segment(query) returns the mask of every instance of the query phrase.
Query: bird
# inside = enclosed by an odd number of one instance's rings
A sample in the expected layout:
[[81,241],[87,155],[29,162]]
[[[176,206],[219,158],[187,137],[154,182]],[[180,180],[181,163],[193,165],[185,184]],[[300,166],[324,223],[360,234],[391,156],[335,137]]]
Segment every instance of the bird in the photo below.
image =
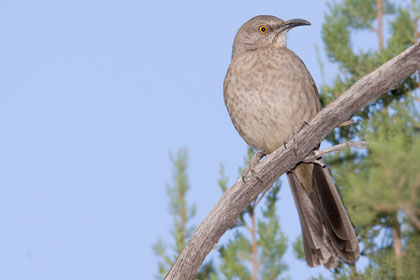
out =
[[[237,131],[247,144],[263,154],[270,154],[285,143],[294,132],[305,123],[308,124],[321,109],[319,93],[312,77],[302,60],[286,46],[286,36],[289,30],[297,26],[310,25],[308,21],[301,19],[284,20],[270,15],[260,15],[250,19],[239,28],[234,39],[231,62],[224,81],[223,92],[225,104],[233,124]],[[360,258],[360,250],[355,231],[336,188],[332,177],[324,164],[302,162],[286,173],[300,220],[305,258],[309,267],[323,266],[328,269],[337,267],[339,260],[352,264]]]

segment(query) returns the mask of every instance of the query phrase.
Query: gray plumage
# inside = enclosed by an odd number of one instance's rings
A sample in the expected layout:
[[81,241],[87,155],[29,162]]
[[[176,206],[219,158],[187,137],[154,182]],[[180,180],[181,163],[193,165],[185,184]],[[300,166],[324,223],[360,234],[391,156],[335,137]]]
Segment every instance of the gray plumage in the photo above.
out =
[[[299,19],[285,21],[273,16],[257,16],[245,23],[238,31],[234,41],[232,59],[224,82],[224,99],[234,126],[245,141],[251,146],[266,153],[271,153],[283,144],[291,133],[313,118],[321,109],[318,92],[312,78],[305,65],[297,55],[286,47],[286,33],[293,27],[301,25],[310,25],[307,21]],[[301,163],[292,172],[288,172],[288,177],[300,218],[306,262],[313,267],[323,264],[327,268],[337,267],[339,257],[349,263],[353,263],[361,256],[356,235],[327,168],[314,164]]]

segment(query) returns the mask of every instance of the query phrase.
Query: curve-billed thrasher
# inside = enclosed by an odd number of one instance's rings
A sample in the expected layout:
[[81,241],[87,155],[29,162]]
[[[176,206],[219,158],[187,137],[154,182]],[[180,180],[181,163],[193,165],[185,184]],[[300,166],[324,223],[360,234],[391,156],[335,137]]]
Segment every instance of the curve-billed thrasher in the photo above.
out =
[[[286,34],[291,28],[302,25],[311,25],[306,20],[298,19],[285,21],[273,16],[257,16],[242,25],[238,31],[234,40],[232,60],[224,82],[224,99],[234,126],[246,142],[255,149],[269,154],[285,143],[288,136],[305,122],[309,122],[321,109],[318,92],[313,80],[305,65],[297,55],[286,47]],[[308,265],[312,267],[323,264],[327,268],[337,267],[339,257],[349,263],[353,263],[361,256],[356,235],[327,168],[311,163],[301,163],[292,171],[288,172],[288,178],[299,214],[302,231],[305,256]]]

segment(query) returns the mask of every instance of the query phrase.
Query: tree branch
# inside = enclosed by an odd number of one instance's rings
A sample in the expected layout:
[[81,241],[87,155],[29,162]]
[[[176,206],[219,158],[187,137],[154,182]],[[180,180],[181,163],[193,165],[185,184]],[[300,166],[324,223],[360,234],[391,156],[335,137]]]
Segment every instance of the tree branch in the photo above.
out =
[[377,0],[377,25],[376,32],[378,37],[379,49],[382,50],[383,48],[383,26],[382,19],[383,21],[383,0]]
[[413,208],[406,204],[401,204],[400,208],[405,212],[408,218],[415,227],[419,230],[420,230],[420,220],[416,215],[414,210],[413,209]]
[[357,141],[355,142],[348,142],[336,145],[325,149],[320,151],[316,151],[313,155],[308,156],[301,161],[305,162],[312,162],[326,154],[340,151],[344,149],[351,148],[367,148],[368,144],[368,142],[364,141]]
[[251,230],[252,242],[252,263],[253,273],[252,278],[253,280],[257,280],[258,278],[258,261],[257,257],[258,251],[258,246],[256,236],[256,230],[255,211],[255,207],[252,207],[252,211],[250,212],[251,218],[251,226],[252,232]]
[[369,74],[363,77],[344,93],[318,113],[308,126],[304,126],[296,135],[286,143],[287,149],[282,146],[256,165],[254,169],[258,175],[258,179],[253,172],[249,172],[244,180],[240,179],[230,188],[226,190],[209,214],[198,227],[179,256],[165,279],[170,280],[193,280],[204,259],[225,232],[234,225],[241,211],[257,198],[258,194],[271,185],[285,172],[303,160],[332,130],[350,117],[364,106],[374,101],[382,94],[394,88],[401,81],[420,69],[420,43],[417,43]]

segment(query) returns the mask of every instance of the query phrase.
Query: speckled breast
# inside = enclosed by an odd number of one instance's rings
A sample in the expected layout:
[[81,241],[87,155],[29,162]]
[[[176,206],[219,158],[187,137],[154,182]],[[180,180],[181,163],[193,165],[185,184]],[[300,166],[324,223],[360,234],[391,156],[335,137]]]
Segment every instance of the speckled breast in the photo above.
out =
[[238,132],[248,144],[258,150],[270,153],[283,144],[294,128],[303,125],[304,121],[309,122],[321,108],[318,93],[312,78],[305,65],[296,54],[286,48],[265,47],[244,53],[233,59],[227,73],[224,84],[224,100],[233,123]]

